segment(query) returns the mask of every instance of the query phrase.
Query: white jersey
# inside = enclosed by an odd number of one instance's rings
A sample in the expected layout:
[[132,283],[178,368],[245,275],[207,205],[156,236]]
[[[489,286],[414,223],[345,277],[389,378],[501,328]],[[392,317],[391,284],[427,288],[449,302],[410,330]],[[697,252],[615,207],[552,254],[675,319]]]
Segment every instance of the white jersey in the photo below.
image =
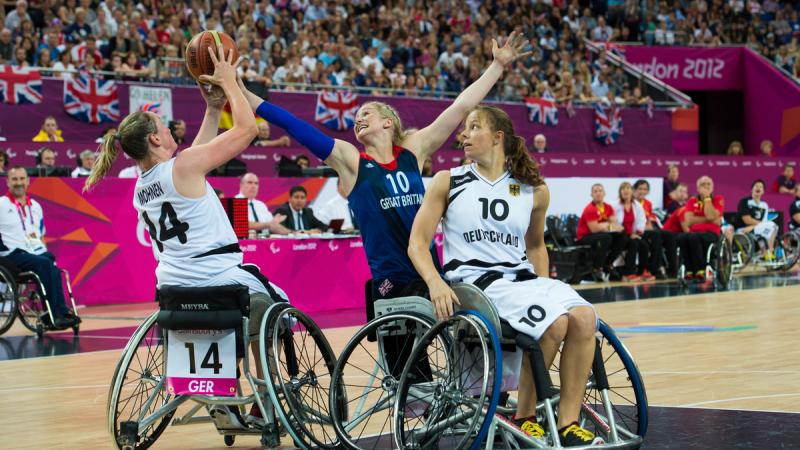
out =
[[477,172],[474,164],[450,169],[451,178],[448,205],[443,224],[444,245],[443,249],[445,277],[449,280],[471,282],[488,270],[512,273],[533,268],[526,256],[525,233],[529,227],[533,208],[533,187],[519,182],[507,172],[494,182],[488,181]]
[[142,174],[137,180],[133,201],[139,217],[148,229],[157,261],[156,276],[158,286],[167,285],[195,287],[236,284],[246,284],[252,292],[266,292],[265,287],[256,278],[239,267],[243,261],[243,256],[236,236],[219,199],[210,184],[206,181],[206,194],[199,198],[186,198],[178,193],[173,182],[174,159],[158,164]]

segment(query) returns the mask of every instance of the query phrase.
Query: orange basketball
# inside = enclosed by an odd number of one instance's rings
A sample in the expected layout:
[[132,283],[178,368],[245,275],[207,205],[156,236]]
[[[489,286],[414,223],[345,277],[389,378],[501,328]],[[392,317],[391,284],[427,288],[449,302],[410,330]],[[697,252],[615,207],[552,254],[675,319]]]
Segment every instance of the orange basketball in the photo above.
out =
[[222,44],[226,56],[229,50],[233,50],[233,60],[234,64],[240,55],[234,41],[230,36],[223,32],[211,31],[204,31],[195,35],[188,44],[185,53],[185,61],[188,72],[196,79],[202,74],[211,75],[214,73],[214,64],[208,52],[208,47],[212,48],[216,54],[218,45]]

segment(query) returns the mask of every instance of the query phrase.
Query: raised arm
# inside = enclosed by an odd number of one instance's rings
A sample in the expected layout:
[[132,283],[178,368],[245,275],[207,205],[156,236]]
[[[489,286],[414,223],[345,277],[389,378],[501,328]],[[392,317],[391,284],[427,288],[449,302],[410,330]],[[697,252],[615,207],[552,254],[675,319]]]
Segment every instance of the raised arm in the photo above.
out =
[[452,289],[444,281],[435,266],[430,251],[430,244],[438,224],[446,210],[450,181],[450,171],[441,171],[434,176],[426,191],[422,204],[414,220],[409,241],[408,254],[418,273],[428,286],[435,313],[440,318],[449,317],[453,312],[453,303],[459,303]]
[[224,90],[217,85],[199,84],[200,91],[207,105],[206,111],[199,131],[191,145],[194,146],[205,144],[211,141],[217,134],[222,111],[227,101]]
[[298,118],[288,111],[264,100],[246,89],[243,83],[239,80],[240,89],[244,92],[251,109],[270,123],[282,128],[294,139],[307,148],[317,157],[337,172],[343,183],[343,188],[347,194],[351,191],[355,183],[358,169],[359,155],[357,148],[348,142],[329,137],[311,124]]
[[530,52],[521,52],[525,42],[523,34],[513,31],[502,48],[498,46],[497,41],[493,39],[493,61],[480,77],[460,94],[449,107],[438,116],[432,124],[409,135],[403,142],[403,146],[411,151],[416,155],[421,167],[427,157],[440,148],[453,131],[464,119],[469,112],[481,102],[502,75],[506,66],[518,58],[528,55]]
[[212,76],[202,75],[200,81],[217,85],[222,88],[231,105],[233,120],[233,128],[217,136],[207,143],[191,147],[177,155],[173,169],[173,177],[176,188],[180,194],[192,198],[197,198],[205,193],[205,175],[212,170],[238,155],[245,149],[255,136],[257,132],[256,123],[245,97],[236,82],[236,73],[232,58],[232,51],[225,57],[221,44],[218,48],[218,57],[210,50],[208,50],[215,65],[215,71]]
[[537,275],[541,277],[549,277],[549,261],[548,252],[544,240],[544,227],[546,214],[549,204],[550,199],[549,190],[547,186],[543,184],[534,189],[534,208],[531,214],[530,224],[525,234],[526,252],[527,257],[533,266]]

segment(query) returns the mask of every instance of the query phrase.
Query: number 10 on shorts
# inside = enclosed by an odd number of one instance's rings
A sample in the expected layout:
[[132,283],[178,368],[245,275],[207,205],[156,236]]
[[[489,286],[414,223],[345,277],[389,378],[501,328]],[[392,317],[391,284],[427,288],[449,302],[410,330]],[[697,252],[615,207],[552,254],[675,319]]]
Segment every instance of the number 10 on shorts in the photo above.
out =
[[167,386],[169,394],[178,395],[201,395],[234,396],[236,392],[236,355],[235,330],[168,330],[167,369]]

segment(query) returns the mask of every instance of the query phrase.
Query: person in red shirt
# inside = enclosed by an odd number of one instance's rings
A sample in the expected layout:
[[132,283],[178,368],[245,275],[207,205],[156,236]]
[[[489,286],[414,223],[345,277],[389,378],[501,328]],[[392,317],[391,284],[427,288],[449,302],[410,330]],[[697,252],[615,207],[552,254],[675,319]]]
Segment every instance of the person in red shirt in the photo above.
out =
[[579,220],[576,237],[579,245],[587,245],[592,247],[593,253],[593,270],[592,275],[596,281],[604,280],[603,269],[610,278],[618,280],[622,278],[612,267],[614,260],[627,248],[629,239],[624,233],[624,229],[617,221],[613,207],[604,201],[605,195],[604,187],[600,184],[593,184],[591,194],[592,200],[584,209]]
[[618,192],[619,203],[615,207],[625,233],[630,239],[629,245],[633,248],[626,253],[625,260],[625,274],[622,278],[626,281],[651,281],[655,279],[651,272],[656,266],[648,265],[651,260],[650,255],[650,245],[643,237],[647,220],[645,210],[639,202],[634,198],[632,185],[627,181],[620,184]]
[[[633,184],[634,196],[642,206],[646,214],[646,222],[643,237],[648,243],[651,249],[649,266],[653,274],[659,279],[665,279],[667,276],[674,277],[677,271],[677,260],[676,256],[677,242],[673,234],[663,231],[661,224],[658,218],[653,212],[653,207],[651,202],[646,198],[650,190],[649,182],[643,179],[639,179]],[[666,267],[663,266],[663,255],[666,255]]]
[[716,242],[721,232],[721,224],[724,207],[724,200],[722,196],[713,194],[713,180],[707,176],[702,176],[697,181],[697,196],[690,198],[686,206],[685,220],[689,230],[685,244],[687,250],[686,254],[687,270],[686,275],[687,279],[694,277],[697,282],[705,281],[706,248],[711,244]]

